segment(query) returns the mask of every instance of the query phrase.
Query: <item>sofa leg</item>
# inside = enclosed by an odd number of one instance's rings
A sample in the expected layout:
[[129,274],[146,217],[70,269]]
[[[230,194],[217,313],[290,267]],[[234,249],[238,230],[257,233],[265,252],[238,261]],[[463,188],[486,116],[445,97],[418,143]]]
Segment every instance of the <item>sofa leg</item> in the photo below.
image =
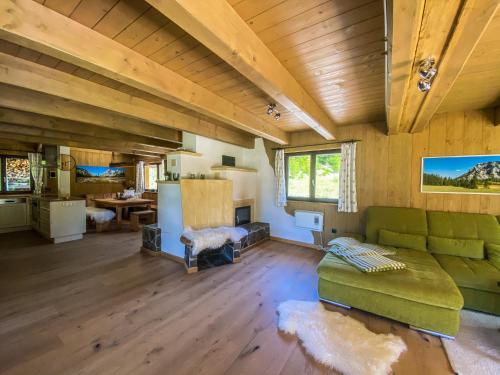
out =
[[456,337],[452,336],[437,332],[434,331],[421,328],[410,325],[409,324],[409,328],[414,330],[418,331],[435,336],[452,340],[456,339],[454,338]]
[[337,302],[326,299],[320,297],[320,301],[330,304],[347,309],[351,309],[351,306],[350,306]]

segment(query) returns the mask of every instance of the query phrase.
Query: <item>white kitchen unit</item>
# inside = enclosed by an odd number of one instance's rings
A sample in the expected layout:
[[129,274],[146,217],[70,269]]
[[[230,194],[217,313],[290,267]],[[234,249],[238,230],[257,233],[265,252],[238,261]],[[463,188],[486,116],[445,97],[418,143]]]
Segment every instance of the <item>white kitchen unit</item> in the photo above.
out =
[[30,196],[0,196],[0,233],[28,230],[31,228],[30,209]]
[[83,235],[86,231],[86,223],[85,200],[76,198],[67,200],[53,197],[45,197],[39,198],[33,197],[33,216],[32,227],[43,236],[51,240],[55,243],[60,243],[69,241],[82,239]]

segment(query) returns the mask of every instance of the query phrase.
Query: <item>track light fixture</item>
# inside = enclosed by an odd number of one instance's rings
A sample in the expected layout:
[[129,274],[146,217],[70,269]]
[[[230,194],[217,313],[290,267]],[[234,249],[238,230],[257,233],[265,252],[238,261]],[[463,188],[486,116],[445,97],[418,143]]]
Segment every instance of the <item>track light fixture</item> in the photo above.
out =
[[274,103],[270,103],[267,107],[266,113],[271,116],[274,112],[274,116],[273,116],[275,120],[279,120],[281,115],[277,109],[277,105]]
[[266,111],[268,115],[272,115],[272,114],[274,111],[276,107],[276,104],[272,103],[273,104],[268,104],[267,111]]
[[418,81],[417,86],[420,92],[427,92],[431,89],[432,81],[437,73],[437,69],[433,67],[435,64],[435,60],[433,57],[429,57],[423,60],[422,60],[419,66],[418,71],[419,75],[421,79]]

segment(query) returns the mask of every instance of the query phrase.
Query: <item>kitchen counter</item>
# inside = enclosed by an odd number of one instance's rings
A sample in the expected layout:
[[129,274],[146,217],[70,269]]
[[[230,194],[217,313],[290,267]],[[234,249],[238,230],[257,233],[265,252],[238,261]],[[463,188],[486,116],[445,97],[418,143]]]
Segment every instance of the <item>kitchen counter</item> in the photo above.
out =
[[72,197],[66,199],[54,195],[50,196],[32,196],[32,228],[48,239],[56,243],[64,242],[82,239],[83,235],[86,231],[86,220],[85,199],[78,197]]
[[40,196],[42,197],[33,196],[33,199],[38,199],[42,201],[57,202],[63,202],[76,201],[85,200],[85,198],[79,197],[74,197],[64,198],[57,196]]

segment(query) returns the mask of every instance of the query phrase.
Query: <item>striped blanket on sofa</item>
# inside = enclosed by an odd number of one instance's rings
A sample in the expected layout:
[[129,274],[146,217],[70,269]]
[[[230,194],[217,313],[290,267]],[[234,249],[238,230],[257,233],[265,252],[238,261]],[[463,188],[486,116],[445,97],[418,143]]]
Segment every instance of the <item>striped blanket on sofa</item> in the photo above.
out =
[[367,273],[402,269],[406,268],[406,264],[390,259],[384,255],[393,255],[395,252],[377,245],[362,243],[353,238],[347,237],[339,237],[329,242],[330,247],[329,251],[362,271]]

